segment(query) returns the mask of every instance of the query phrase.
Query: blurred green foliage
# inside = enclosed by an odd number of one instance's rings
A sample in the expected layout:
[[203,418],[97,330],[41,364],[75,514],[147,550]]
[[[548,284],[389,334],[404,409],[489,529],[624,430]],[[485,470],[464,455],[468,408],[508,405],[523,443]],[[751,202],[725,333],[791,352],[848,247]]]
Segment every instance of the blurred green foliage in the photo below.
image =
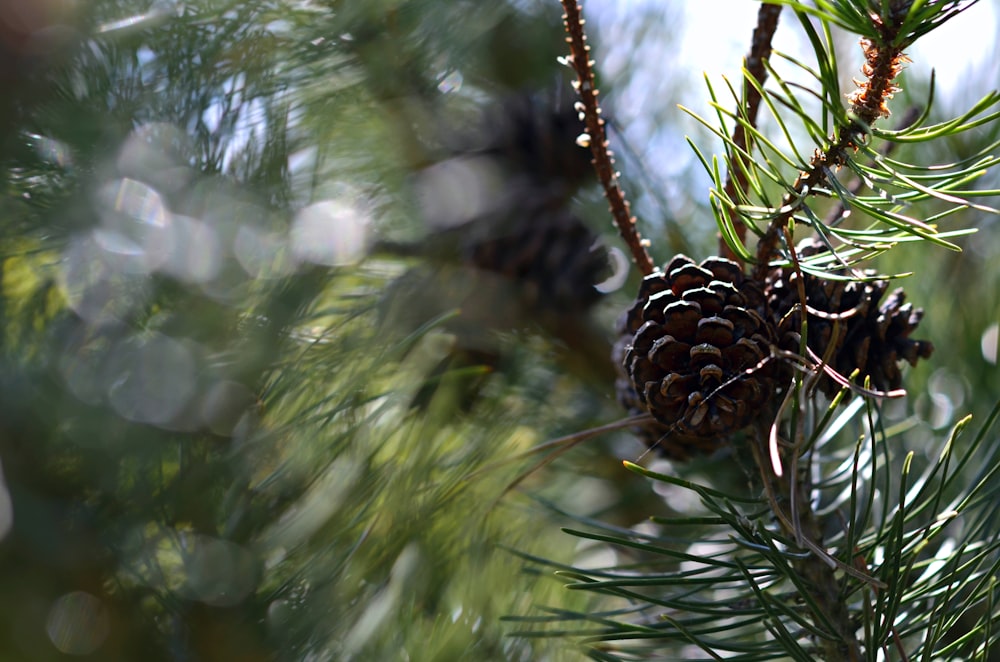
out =
[[[561,42],[558,14],[540,5],[453,3],[144,2],[104,0],[70,9],[51,1],[18,25],[8,4],[0,12],[21,33],[2,32],[6,93],[0,112],[8,127],[0,154],[4,177],[0,369],[0,585],[0,657],[7,659],[354,659],[557,659],[567,645],[509,639],[499,617],[553,597],[558,585],[528,574],[507,547],[570,558],[574,543],[554,530],[543,508],[497,502],[521,464],[479,471],[543,440],[604,417],[607,387],[564,376],[555,345],[531,329],[530,317],[512,321],[491,341],[503,364],[465,367],[486,382],[470,413],[454,373],[432,371],[456,344],[448,301],[427,310],[406,299],[404,316],[383,295],[392,280],[414,278],[420,257],[362,258],[376,240],[414,241],[428,234],[415,181],[421,169],[465,151],[489,149],[490,139],[475,128],[479,116],[503,117],[498,105],[528,89],[549,95]],[[546,489],[589,510],[614,503],[612,486],[595,498],[575,472],[548,473]],[[430,394],[421,407],[411,402],[422,388]]]

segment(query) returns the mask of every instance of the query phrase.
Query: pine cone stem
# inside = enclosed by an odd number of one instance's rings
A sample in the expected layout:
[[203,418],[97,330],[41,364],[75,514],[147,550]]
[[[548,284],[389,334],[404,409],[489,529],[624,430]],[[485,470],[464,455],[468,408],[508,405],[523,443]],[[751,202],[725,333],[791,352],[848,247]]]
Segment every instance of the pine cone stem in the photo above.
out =
[[580,6],[578,0],[562,0],[565,13],[563,17],[567,32],[571,55],[566,59],[578,76],[574,84],[583,105],[589,145],[593,156],[593,163],[599,179],[603,187],[616,225],[629,250],[638,269],[644,277],[654,271],[653,261],[646,249],[646,243],[636,228],[635,219],[631,214],[629,205],[619,184],[612,156],[610,152],[600,108],[597,100],[598,92],[595,85],[592,63],[589,57],[590,48],[586,43]]

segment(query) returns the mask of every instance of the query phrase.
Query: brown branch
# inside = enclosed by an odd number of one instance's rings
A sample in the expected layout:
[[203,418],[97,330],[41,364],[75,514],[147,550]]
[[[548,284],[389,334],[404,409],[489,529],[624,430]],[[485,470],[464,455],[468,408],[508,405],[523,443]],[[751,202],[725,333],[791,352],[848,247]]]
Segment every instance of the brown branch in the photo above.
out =
[[571,48],[567,61],[578,75],[574,85],[580,97],[595,169],[605,192],[615,224],[621,236],[630,250],[636,266],[644,276],[654,272],[653,262],[646,248],[646,244],[636,228],[635,219],[631,216],[630,207],[620,187],[612,156],[608,149],[608,143],[600,108],[597,101],[598,91],[595,86],[591,61],[578,0],[562,0],[565,13],[563,17],[568,35],[567,40]]
[[842,166],[846,161],[845,149],[855,143],[846,131],[840,140],[823,151],[817,149],[810,164],[810,169],[800,173],[791,187],[791,191],[784,196],[778,211],[758,244],[753,279],[763,282],[770,268],[769,263],[771,258],[778,253],[778,246],[783,229],[801,207],[808,192],[818,185],[826,181],[826,172],[829,168]]
[[[840,200],[838,205],[829,212],[825,219],[825,224],[829,226],[838,223],[844,216],[847,210],[844,200]],[[920,115],[920,110],[916,107],[910,107],[898,125],[898,129],[903,129],[913,124]],[[879,147],[878,152],[882,157],[890,156],[899,143],[896,142],[886,141]],[[861,178],[857,178],[846,188],[851,195],[858,195],[865,187],[865,182]]]
[[[768,73],[763,62],[770,57],[772,49],[771,41],[777,27],[782,6],[762,3],[758,13],[758,21],[753,33],[750,51],[744,60],[744,67],[749,75],[761,85],[766,79]],[[727,175],[724,191],[727,198],[736,202],[739,193],[745,193],[748,186],[748,179],[745,171],[746,163],[742,152],[748,152],[748,127],[738,121],[732,135],[732,141],[734,145],[732,165]],[[744,78],[741,108],[746,122],[752,127],[757,127],[757,115],[761,99],[760,90]],[[746,233],[746,226],[734,208],[730,208],[727,213],[741,243],[745,241]],[[735,261],[740,259],[720,235],[719,242],[719,254]]]
[[880,36],[878,44],[868,39],[860,40],[866,61],[861,70],[868,79],[857,82],[859,89],[847,97],[851,101],[854,118],[847,126],[840,127],[839,136],[831,138],[831,145],[824,150],[816,150],[807,171],[801,172],[784,197],[778,210],[758,244],[753,277],[762,282],[769,270],[769,262],[778,252],[782,230],[802,207],[808,195],[815,187],[827,183],[827,174],[831,168],[838,168],[846,164],[848,151],[856,151],[869,133],[869,128],[877,119],[888,116],[887,102],[899,89],[893,82],[907,59],[900,47],[891,46],[898,27],[896,23],[886,24],[880,17],[873,15],[872,20]]

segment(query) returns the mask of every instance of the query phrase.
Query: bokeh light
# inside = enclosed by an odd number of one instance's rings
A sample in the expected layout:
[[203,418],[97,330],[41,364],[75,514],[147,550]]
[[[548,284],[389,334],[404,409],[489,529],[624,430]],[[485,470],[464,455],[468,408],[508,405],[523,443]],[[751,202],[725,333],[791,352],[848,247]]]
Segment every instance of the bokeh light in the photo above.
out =
[[194,170],[187,164],[192,151],[191,139],[173,124],[155,122],[144,124],[133,130],[120,149],[117,161],[117,168],[122,176],[145,182],[157,190],[167,194],[179,191],[190,184],[194,177]]
[[46,626],[46,631],[53,645],[61,652],[68,655],[88,655],[96,651],[108,636],[110,625],[107,609],[100,599],[86,592],[76,591],[62,596],[53,603],[49,611]]
[[[75,236],[69,242],[63,253],[58,279],[61,292],[68,306],[86,321],[97,324],[123,319],[149,297],[149,289],[146,280],[129,273],[129,268],[140,268],[142,255],[140,251],[131,255],[127,252],[115,252],[107,248],[110,237],[103,237],[100,242],[96,231]],[[139,249],[132,245],[134,252]]]
[[196,533],[189,530],[153,525],[136,529],[132,535],[130,564],[132,578],[154,589],[168,591],[185,600],[194,600],[221,607],[236,605],[248,597],[257,585],[259,571],[257,557],[246,547],[220,537]]
[[985,361],[992,365],[996,365],[998,358],[998,347],[1000,347],[1000,324],[994,323],[986,328],[981,337],[981,350]]
[[227,380],[220,380],[212,385],[201,398],[201,418],[206,428],[218,435],[230,436],[255,401],[253,393],[244,385],[238,382]]
[[236,259],[251,278],[269,278],[285,276],[291,273],[293,264],[288,243],[282,235],[276,232],[268,232],[245,224],[240,226],[234,239],[233,252]]
[[438,228],[450,227],[480,216],[490,210],[509,186],[494,160],[486,157],[456,157],[427,168],[416,177],[416,187],[423,218],[432,226]]
[[184,216],[174,215],[169,240],[170,249],[162,266],[162,271],[182,281],[190,283],[208,283],[218,275],[222,266],[223,255],[221,243],[215,230],[207,224],[195,218]]
[[241,546],[223,539],[206,536],[195,536],[189,548],[185,550],[184,567],[186,574],[186,582],[184,592],[190,597],[214,606],[230,606],[240,603],[254,589],[257,579],[257,561],[250,552]]
[[341,199],[320,201],[304,208],[296,214],[291,231],[291,245],[293,254],[299,261],[330,266],[342,266],[356,263],[363,257],[367,249],[370,218],[357,204]]
[[120,344],[109,358],[105,373],[108,401],[117,413],[128,420],[162,426],[170,425],[185,407],[195,391],[196,363],[193,347],[158,333],[153,333],[145,336],[132,338]]

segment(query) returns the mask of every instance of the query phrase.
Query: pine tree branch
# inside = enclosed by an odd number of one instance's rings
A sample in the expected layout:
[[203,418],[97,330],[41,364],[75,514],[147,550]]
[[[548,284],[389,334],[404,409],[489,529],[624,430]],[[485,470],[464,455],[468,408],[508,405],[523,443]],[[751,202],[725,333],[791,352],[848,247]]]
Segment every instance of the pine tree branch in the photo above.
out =
[[[772,39],[778,24],[778,20],[782,7],[778,5],[762,3],[758,13],[758,21],[753,33],[750,51],[744,60],[745,75],[750,75],[761,85],[768,76],[764,61],[770,57],[772,50]],[[724,191],[729,200],[737,200],[737,191],[746,192],[749,183],[745,170],[745,160],[741,152],[749,153],[747,125],[737,123],[732,135],[733,149],[733,160],[727,176]],[[756,128],[758,111],[761,100],[759,86],[750,85],[744,78],[742,109],[748,124]],[[744,243],[746,235],[746,226],[735,210],[730,207],[727,212],[740,242]],[[719,254],[735,261],[740,259],[723,238],[719,237]]]
[[864,141],[875,121],[890,114],[886,103],[899,89],[893,82],[907,59],[900,46],[893,45],[901,20],[899,13],[890,11],[890,21],[873,14],[871,19],[879,37],[877,42],[867,38],[860,40],[867,61],[861,68],[867,80],[857,81],[858,89],[850,95],[852,119],[846,125],[840,126],[826,149],[815,151],[808,170],[801,172],[783,198],[778,210],[758,244],[753,277],[762,281],[769,270],[769,262],[778,252],[782,230],[802,206],[812,190],[827,183],[829,171],[847,164],[848,151],[856,151]]
[[595,85],[592,67],[593,61],[589,59],[590,48],[586,43],[580,5],[577,0],[561,0],[565,11],[563,18],[569,38],[570,54],[566,61],[578,75],[574,85],[581,99],[588,136],[582,142],[588,143],[592,153],[594,166],[609,203],[611,212],[619,232],[629,249],[637,267],[644,276],[654,272],[653,262],[646,248],[647,241],[643,240],[635,225],[635,218],[631,216],[630,207],[620,187],[611,152],[608,149],[608,143],[600,108],[597,99],[599,93]]
[[[848,570],[841,563],[829,555],[823,547],[823,529],[813,509],[805,484],[799,478],[798,471],[785,472],[780,476],[768,469],[770,465],[768,448],[770,435],[765,425],[757,429],[755,442],[752,446],[754,460],[760,471],[764,487],[775,513],[776,520],[787,535],[812,552],[807,556],[791,562],[794,571],[802,580],[802,587],[810,594],[807,603],[822,611],[813,621],[818,627],[820,621],[827,623],[834,629],[829,638],[820,638],[818,642],[824,659],[830,662],[860,662],[863,658],[862,647],[856,636],[856,627],[842,595],[840,583],[836,575],[837,569]],[[784,511],[781,503],[787,499],[791,506],[789,514]],[[850,575],[862,574],[851,567]]]
[[[843,590],[836,574],[837,570],[846,570],[845,565],[828,554],[823,545],[823,527],[812,506],[806,486],[799,478],[797,462],[793,461],[793,469],[781,475],[770,469],[776,449],[770,449],[770,434],[760,428],[753,450],[765,487],[776,513],[779,524],[785,532],[811,551],[810,555],[792,562],[793,569],[802,579],[802,590],[807,591],[818,621],[826,623],[833,631],[818,641],[822,659],[859,661],[863,659],[863,647],[856,634],[857,629],[842,594]],[[869,133],[869,127],[877,120],[890,114],[885,104],[898,89],[893,83],[905,59],[901,47],[891,46],[901,19],[897,13],[890,13],[895,22],[884,22],[879,16],[871,16],[880,36],[878,43],[867,38],[861,41],[867,60],[862,70],[867,79],[858,83],[858,90],[849,96],[852,120],[838,128],[827,149],[815,151],[808,170],[801,172],[782,201],[778,211],[758,245],[753,276],[763,281],[769,269],[769,261],[776,254],[782,237],[790,243],[789,225],[814,188],[826,184],[831,169],[842,167],[847,161],[849,151],[856,151]],[[781,501],[789,499],[789,512],[783,512]],[[793,455],[800,451],[794,446],[791,451]],[[851,568],[851,575],[856,576],[857,569]]]

